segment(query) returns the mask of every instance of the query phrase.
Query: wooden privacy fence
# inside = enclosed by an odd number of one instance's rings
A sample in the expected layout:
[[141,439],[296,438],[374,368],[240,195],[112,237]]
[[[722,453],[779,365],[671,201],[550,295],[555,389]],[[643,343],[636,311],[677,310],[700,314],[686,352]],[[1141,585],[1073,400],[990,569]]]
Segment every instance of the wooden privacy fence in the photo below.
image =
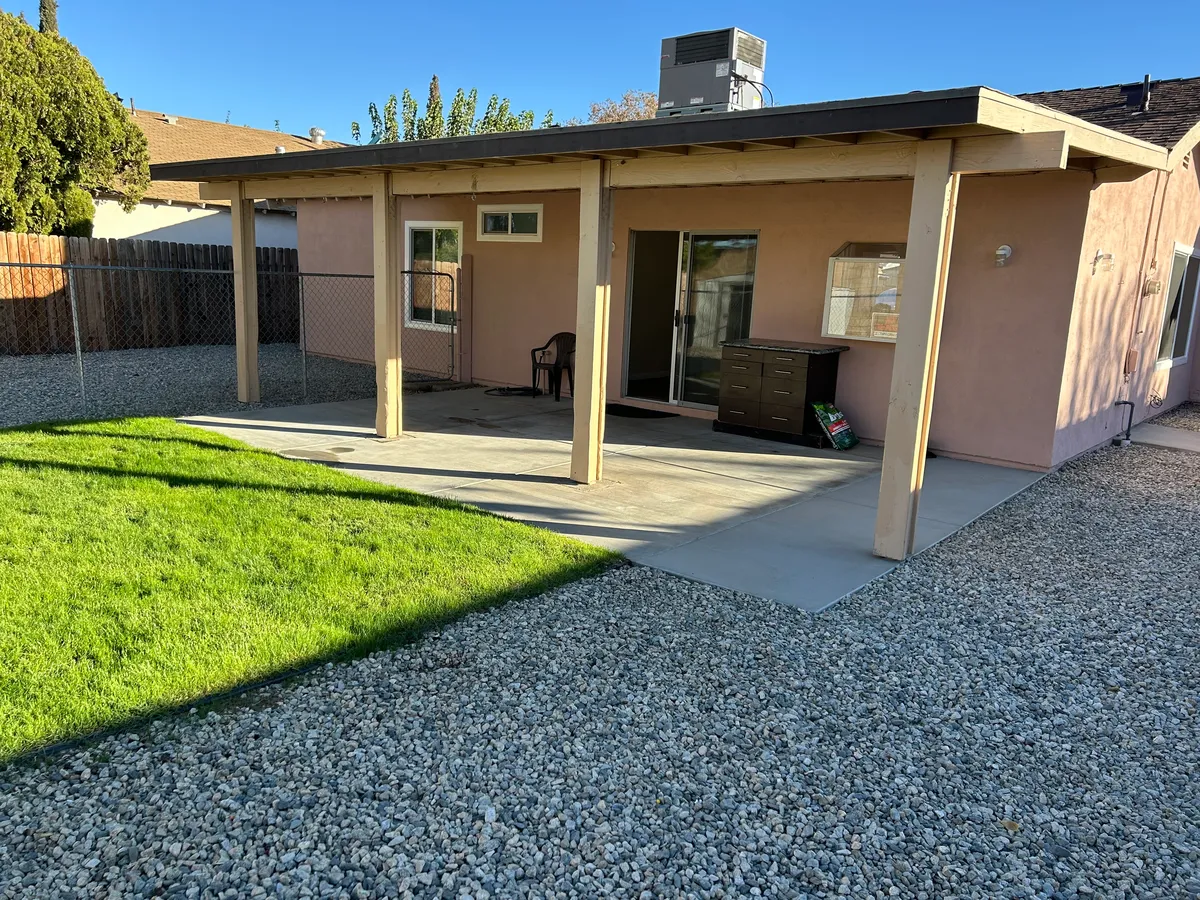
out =
[[[76,238],[0,233],[0,355],[27,355],[75,351],[75,323],[78,319],[80,350],[95,351],[235,343],[232,247],[147,241]],[[260,344],[299,341],[299,269],[296,249],[257,248]]]

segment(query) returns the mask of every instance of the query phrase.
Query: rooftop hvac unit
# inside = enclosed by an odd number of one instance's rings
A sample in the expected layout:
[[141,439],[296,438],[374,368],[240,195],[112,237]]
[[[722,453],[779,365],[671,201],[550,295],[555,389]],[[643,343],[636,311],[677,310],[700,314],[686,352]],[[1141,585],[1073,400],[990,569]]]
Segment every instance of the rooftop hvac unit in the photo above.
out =
[[721,112],[746,109],[757,109],[763,107],[762,88],[765,60],[766,42],[736,27],[663,39],[657,117],[666,117],[705,112]]

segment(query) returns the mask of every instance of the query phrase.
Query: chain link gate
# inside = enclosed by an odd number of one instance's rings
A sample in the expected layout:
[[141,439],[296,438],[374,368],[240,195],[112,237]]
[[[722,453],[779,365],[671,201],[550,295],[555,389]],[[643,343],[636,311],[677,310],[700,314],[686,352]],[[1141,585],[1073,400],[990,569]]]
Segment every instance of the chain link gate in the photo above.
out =
[[454,380],[456,369],[458,311],[455,276],[449,272],[405,270],[401,272],[401,356],[404,382],[409,385]]

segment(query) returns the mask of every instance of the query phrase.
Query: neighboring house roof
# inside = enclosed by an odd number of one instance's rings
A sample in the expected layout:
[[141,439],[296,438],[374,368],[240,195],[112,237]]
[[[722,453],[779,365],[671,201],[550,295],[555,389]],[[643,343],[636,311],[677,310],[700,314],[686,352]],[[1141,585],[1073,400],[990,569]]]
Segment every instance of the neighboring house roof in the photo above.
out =
[[1021,99],[1060,111],[1100,126],[1161,146],[1172,148],[1200,121],[1200,77],[1151,81],[1149,109],[1143,113],[1141,109],[1143,82],[1023,94],[1019,95]]
[[[151,164],[188,161],[219,157],[236,157],[274,154],[277,146],[286,147],[286,153],[314,150],[316,146],[311,139],[289,134],[138,109],[132,118],[146,136]],[[166,201],[197,204],[201,202],[198,186],[195,182],[179,182],[154,180],[142,198],[147,201]],[[322,147],[344,147],[338,142],[324,141]],[[212,205],[228,205],[228,201],[204,201]]]

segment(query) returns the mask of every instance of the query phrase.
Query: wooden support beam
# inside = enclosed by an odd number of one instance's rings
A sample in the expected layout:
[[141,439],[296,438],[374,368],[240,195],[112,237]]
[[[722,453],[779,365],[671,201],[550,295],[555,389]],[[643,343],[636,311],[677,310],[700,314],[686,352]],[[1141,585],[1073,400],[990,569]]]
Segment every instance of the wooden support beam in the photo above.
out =
[[904,294],[900,314],[885,435],[884,456],[874,542],[875,555],[901,561],[913,552],[920,494],[923,481],[947,277],[959,179],[952,169],[953,141],[931,141],[918,144],[904,275]]
[[[378,174],[365,175],[337,175],[323,177],[308,175],[240,182],[245,197],[253,199],[264,199],[340,197],[371,197]],[[199,184],[202,200],[231,199],[231,193],[239,182],[212,182]]]
[[1070,146],[1064,131],[960,138],[954,141],[952,169],[956,174],[976,174],[1065,169]]
[[398,437],[402,430],[402,390],[401,333],[399,316],[401,271],[398,214],[399,199],[392,192],[392,174],[382,173],[375,177],[375,185],[372,193],[374,318],[375,352],[377,392],[376,430],[378,437],[390,439]]
[[254,198],[244,193],[242,182],[236,182],[230,194],[231,209],[235,320],[236,365],[239,402],[246,403],[260,401],[260,386],[258,364],[258,340],[259,336]]
[[465,194],[478,193],[532,192],[551,190],[574,190],[579,188],[580,162],[565,162],[549,164],[449,170],[438,172],[395,173],[392,180],[392,192],[402,195]]
[[612,192],[609,179],[611,162],[598,160],[582,163],[580,176],[580,219],[576,343],[573,401],[574,410],[571,479],[583,485],[601,480],[602,472],[608,330],[611,289],[612,217]]
[[675,156],[687,156],[689,152],[689,148],[685,145],[678,146],[667,146],[639,149],[638,154],[638,158],[672,157]]
[[793,138],[781,138],[777,139],[766,139],[741,142],[746,150],[772,149],[790,149],[796,147],[796,140]]
[[745,149],[743,144],[739,142],[711,142],[703,144],[693,145],[689,148],[688,155],[701,155],[721,153],[741,152]]
[[911,177],[914,169],[917,142],[895,142],[865,146],[833,146],[814,148],[765,150],[748,153],[730,153],[670,158],[642,158],[614,163],[611,172],[612,185],[616,188],[762,183],[850,178]]

